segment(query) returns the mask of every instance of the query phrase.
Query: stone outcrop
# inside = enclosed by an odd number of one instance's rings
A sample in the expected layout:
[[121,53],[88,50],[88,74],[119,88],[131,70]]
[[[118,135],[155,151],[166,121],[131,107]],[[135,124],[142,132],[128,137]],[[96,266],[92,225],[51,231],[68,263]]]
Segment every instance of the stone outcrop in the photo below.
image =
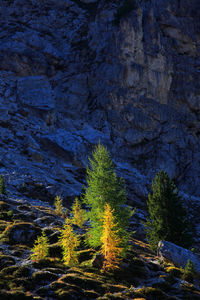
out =
[[164,241],[160,241],[158,245],[158,254],[162,259],[166,259],[172,262],[175,266],[184,268],[186,265],[188,260],[191,260],[194,264],[195,268],[198,273],[200,273],[200,256],[196,255],[192,252],[191,251],[176,245],[170,242]]
[[143,206],[143,201],[147,194],[149,185],[157,170],[164,169],[174,178],[179,188],[185,193],[199,197],[200,191],[199,171],[200,167],[200,118],[199,43],[200,9],[198,0],[174,0],[136,1],[135,9],[121,19],[119,25],[114,25],[115,14],[121,1],[87,0],[78,1],[62,0],[31,1],[19,0],[1,1],[0,22],[1,27],[0,44],[0,173],[3,174],[12,193],[21,194],[21,190],[42,185],[49,191],[46,195],[47,200],[54,197],[56,193],[64,193],[67,202],[80,193],[84,182],[85,168],[88,162],[88,155],[99,140],[108,147],[116,164],[118,173],[126,179],[130,201]]

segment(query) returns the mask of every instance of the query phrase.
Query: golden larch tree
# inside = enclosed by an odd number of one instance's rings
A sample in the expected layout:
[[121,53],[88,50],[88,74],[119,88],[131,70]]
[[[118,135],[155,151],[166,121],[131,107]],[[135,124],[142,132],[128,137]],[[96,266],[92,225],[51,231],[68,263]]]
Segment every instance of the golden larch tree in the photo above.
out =
[[101,252],[104,256],[104,262],[102,270],[104,271],[119,268],[120,259],[120,255],[124,249],[120,247],[121,240],[118,235],[117,225],[119,225],[115,222],[114,213],[113,215],[114,211],[113,209],[112,211],[110,206],[107,202],[105,205],[105,211],[102,219],[103,221],[103,227],[101,241],[102,243]]
[[65,224],[64,223],[63,228],[61,231],[61,235],[59,238],[60,243],[63,250],[63,260],[66,265],[73,265],[77,263],[78,263],[78,259],[76,250],[75,249],[79,246],[80,242],[79,238],[78,237],[73,231],[73,230],[70,219],[66,217]]
[[73,224],[74,224],[80,227],[81,228],[82,228],[86,218],[85,219],[84,211],[81,206],[81,204],[79,200],[77,199],[79,198],[75,198],[75,200],[72,206],[72,210],[73,218],[72,220]]
[[56,215],[61,216],[63,215],[63,209],[62,200],[61,196],[57,195],[55,198],[54,207],[55,205],[55,211]]
[[44,232],[43,231],[42,236],[38,237],[34,244],[33,248],[31,249],[32,253],[30,257],[32,261],[40,262],[38,261],[43,260],[48,256],[49,248],[49,246],[48,239]]

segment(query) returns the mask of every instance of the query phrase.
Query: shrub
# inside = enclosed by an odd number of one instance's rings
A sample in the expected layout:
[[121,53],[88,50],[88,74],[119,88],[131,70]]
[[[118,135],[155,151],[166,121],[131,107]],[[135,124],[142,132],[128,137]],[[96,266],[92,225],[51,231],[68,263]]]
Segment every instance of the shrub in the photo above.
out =
[[34,253],[31,256],[31,260],[36,261],[34,262],[39,262],[40,260],[44,260],[48,255],[49,246],[48,241],[48,239],[44,232],[43,231],[42,236],[38,237],[31,251]]
[[191,243],[191,239],[188,230],[188,226],[186,220],[186,212],[183,208],[181,201],[178,195],[178,191],[173,181],[169,177],[167,173],[161,170],[155,177],[152,184],[153,194],[149,194],[147,202],[148,209],[150,216],[145,225],[147,238],[148,241],[152,250],[156,250],[159,240],[166,240],[184,247],[188,247]]
[[59,238],[60,243],[63,250],[63,260],[66,265],[73,265],[77,263],[78,263],[77,253],[75,249],[79,246],[80,242],[79,238],[78,237],[73,231],[69,218],[66,218],[65,225],[64,223],[63,228],[61,231],[61,235]]
[[54,203],[55,207],[55,211],[56,215],[61,216],[63,215],[63,210],[62,199],[61,197],[57,195],[55,198],[55,202]]
[[9,210],[7,213],[7,215],[8,217],[12,217],[13,215],[13,210]]

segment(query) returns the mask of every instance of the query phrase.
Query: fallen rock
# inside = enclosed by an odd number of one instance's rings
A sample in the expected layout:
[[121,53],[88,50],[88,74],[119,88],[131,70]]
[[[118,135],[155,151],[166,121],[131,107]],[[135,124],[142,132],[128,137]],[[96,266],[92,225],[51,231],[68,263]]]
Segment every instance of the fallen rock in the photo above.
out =
[[92,266],[97,268],[100,269],[102,268],[104,260],[104,258],[103,254],[99,253],[97,254],[96,254],[92,262]]
[[160,241],[158,245],[158,254],[162,259],[166,259],[172,261],[175,266],[180,267],[185,267],[187,263],[188,260],[190,259],[194,264],[197,272],[200,273],[200,257],[191,252],[191,251],[176,245],[170,242],[164,241]]

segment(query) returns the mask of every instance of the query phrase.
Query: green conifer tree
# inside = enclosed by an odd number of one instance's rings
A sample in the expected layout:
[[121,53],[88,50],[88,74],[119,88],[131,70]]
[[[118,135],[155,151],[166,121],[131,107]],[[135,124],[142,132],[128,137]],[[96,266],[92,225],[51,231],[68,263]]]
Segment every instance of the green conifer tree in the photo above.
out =
[[90,209],[88,213],[88,217],[91,225],[91,228],[88,233],[88,242],[90,246],[95,247],[101,246],[102,242],[101,243],[102,229],[103,223],[102,218],[104,211],[105,203],[109,204],[112,210],[114,209],[114,216],[118,225],[118,234],[121,239],[122,243],[127,244],[128,235],[126,230],[129,223],[129,219],[133,212],[125,205],[126,199],[126,192],[124,182],[122,178],[118,178],[116,174],[114,169],[114,165],[106,148],[102,145],[98,144],[95,149],[91,158],[89,158],[89,166],[87,169],[87,185],[83,199],[83,200]]
[[188,233],[188,227],[186,221],[186,212],[183,207],[180,199],[178,195],[178,191],[173,181],[169,177],[167,173],[163,171],[159,171],[156,175],[153,181],[152,186],[153,194],[149,194],[148,197],[147,204],[150,217],[145,224],[147,236],[148,241],[152,250],[156,250],[159,241],[164,240],[172,242],[181,246],[186,247],[190,245],[191,241],[190,236]]
[[196,271],[194,263],[189,259],[188,259],[187,263],[183,271],[182,279],[183,278],[185,280],[190,281],[188,282],[193,282],[193,280],[196,274]]
[[4,180],[2,175],[0,175],[0,196],[2,194],[6,195],[7,194]]

